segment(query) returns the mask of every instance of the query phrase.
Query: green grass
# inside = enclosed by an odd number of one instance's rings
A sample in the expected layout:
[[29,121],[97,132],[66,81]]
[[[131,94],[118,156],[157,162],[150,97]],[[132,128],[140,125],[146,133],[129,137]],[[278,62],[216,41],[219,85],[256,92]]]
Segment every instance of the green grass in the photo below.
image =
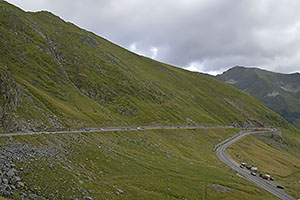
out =
[[[232,87],[202,75],[164,64],[132,53],[94,34],[81,29],[70,23],[66,23],[58,17],[46,12],[31,13],[23,11],[1,0],[0,5],[0,55],[0,71],[8,75],[0,79],[8,95],[8,99],[0,98],[1,105],[12,121],[18,125],[16,129],[43,129],[96,126],[147,125],[172,125],[176,124],[205,125],[230,125],[234,122],[241,121],[254,121],[264,125],[280,125],[289,126],[280,117],[264,107],[259,101]],[[3,120],[0,131],[4,132],[10,130],[7,122]],[[10,88],[6,78],[10,76],[9,83],[16,83],[18,87]],[[18,88],[17,99],[13,94]],[[7,105],[12,101],[17,101],[11,106]],[[29,125],[28,121],[34,122]]]
[[[42,148],[55,148],[60,149],[62,158],[55,159],[50,157],[31,162],[20,163],[17,167],[23,167],[25,172],[22,176],[28,187],[37,193],[42,193],[48,197],[57,190],[56,199],[68,199],[72,195],[82,198],[86,195],[92,196],[96,199],[220,199],[238,199],[242,196],[246,199],[275,199],[272,195],[264,191],[258,192],[259,188],[247,181],[239,177],[231,170],[217,159],[216,153],[211,150],[218,142],[236,134],[237,130],[209,129],[211,130],[168,130],[146,131],[129,131],[94,133],[46,135],[14,137],[14,142],[19,142]],[[226,193],[217,193],[208,186],[218,184],[234,190]],[[117,189],[122,189],[125,194],[115,195]],[[94,194],[84,194],[82,191],[94,190]],[[71,188],[83,188],[79,191],[72,192]],[[56,171],[48,167],[51,162]],[[2,143],[6,142],[6,138],[0,138]],[[34,189],[37,185],[42,189]],[[69,152],[64,156],[64,151]]]
[[[239,162],[245,162],[257,166],[263,172],[269,174],[277,180],[275,181],[280,183],[286,187],[286,191],[295,197],[300,197],[300,167],[299,136],[293,137],[292,136],[285,134],[289,131],[285,130],[282,132],[285,133],[283,138],[266,136],[262,137],[252,136],[247,136],[229,147],[228,150],[233,158],[234,158]],[[235,155],[240,155],[242,159],[237,159]]]
[[[235,122],[247,122],[262,126],[274,126],[288,129],[291,137],[298,134],[285,120],[265,107],[256,99],[228,85],[205,76],[168,65],[132,53],[102,38],[64,21],[48,12],[25,12],[1,0],[0,3],[0,90],[5,92],[0,98],[1,119],[0,132],[28,130],[115,126],[156,125],[230,125]],[[274,199],[271,195],[265,192],[256,192],[257,187],[238,177],[218,160],[212,149],[215,144],[235,133],[233,130],[191,130],[187,131],[173,130],[116,132],[73,134],[66,134],[14,137],[16,141],[43,148],[56,147],[58,158],[43,158],[37,161],[29,161],[20,165],[29,171],[21,176],[34,192],[49,196],[57,190],[56,198],[63,199],[72,195],[70,188],[75,187],[74,195],[84,197],[84,191],[92,189],[96,199],[179,199],[183,197],[190,199],[222,199],[231,198],[240,199],[241,195],[244,199]],[[212,184],[221,184],[234,190],[223,195],[215,193],[208,187]],[[117,187],[125,191],[123,195],[114,195]],[[49,162],[53,162],[56,172],[49,168]],[[4,144],[6,139],[1,137],[0,142]],[[69,165],[73,170],[63,168]]]

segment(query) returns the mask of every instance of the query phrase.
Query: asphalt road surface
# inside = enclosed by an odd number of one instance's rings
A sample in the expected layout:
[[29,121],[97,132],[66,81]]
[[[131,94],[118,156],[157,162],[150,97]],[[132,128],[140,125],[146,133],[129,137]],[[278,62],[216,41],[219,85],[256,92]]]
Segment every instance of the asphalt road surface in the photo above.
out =
[[[233,143],[237,141],[241,138],[247,135],[252,134],[273,134],[275,133],[280,135],[282,133],[276,129],[254,128],[257,130],[262,130],[257,132],[251,131],[241,131],[236,135],[216,145],[213,150],[217,150],[217,155],[221,161],[227,165],[246,179],[250,181],[269,192],[278,197],[285,200],[294,200],[294,198],[289,195],[282,189],[277,188],[278,184],[265,180],[260,177],[251,175],[249,171],[245,169],[241,169],[239,164],[232,159],[226,152],[226,148]],[[236,128],[232,126],[136,126],[134,127],[106,127],[96,128],[74,129],[63,130],[51,131],[42,131],[22,132],[8,133],[0,134],[0,137],[20,136],[31,135],[49,134],[68,133],[96,132],[113,131],[119,131],[142,130],[147,130],[170,129],[209,129],[222,128],[220,129],[229,128]]]
[[270,129],[270,131],[256,131],[258,132],[243,131],[232,137],[217,145],[214,149],[216,149],[218,158],[224,163],[244,178],[250,181],[281,199],[288,200],[292,200],[296,199],[289,195],[282,189],[277,188],[278,184],[277,183],[266,180],[258,176],[255,176],[251,175],[249,170],[240,168],[240,164],[235,161],[227,154],[226,149],[229,146],[243,137],[250,134],[258,134],[256,135],[262,134],[266,135],[271,134],[281,133],[276,129]]
[[40,131],[24,132],[6,133],[0,134],[0,137],[18,136],[27,135],[32,135],[49,134],[68,133],[74,133],[91,132],[95,132],[114,131],[119,131],[138,130],[149,130],[168,129],[207,129],[222,128],[220,129],[229,128],[235,128],[232,126],[137,126],[133,127],[106,127],[94,128],[74,129],[63,130],[49,131]]

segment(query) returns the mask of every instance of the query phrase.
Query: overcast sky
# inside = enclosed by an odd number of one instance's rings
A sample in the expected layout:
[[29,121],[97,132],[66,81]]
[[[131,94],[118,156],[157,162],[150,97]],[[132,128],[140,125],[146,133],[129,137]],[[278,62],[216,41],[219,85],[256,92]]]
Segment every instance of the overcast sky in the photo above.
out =
[[254,66],[278,72],[288,73],[300,72],[300,0],[294,0],[84,0],[7,0],[11,3],[28,11],[48,10],[64,19],[135,52],[173,65],[191,70],[215,74],[237,65],[244,66]]

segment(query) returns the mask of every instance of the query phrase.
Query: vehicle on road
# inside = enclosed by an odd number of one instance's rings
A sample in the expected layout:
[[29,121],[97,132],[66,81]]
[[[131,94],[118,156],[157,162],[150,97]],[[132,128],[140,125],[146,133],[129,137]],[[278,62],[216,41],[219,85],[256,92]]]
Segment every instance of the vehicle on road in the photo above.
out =
[[[229,146],[237,141],[243,137],[250,134],[258,134],[263,133],[261,134],[266,134],[266,132],[239,132],[236,136],[226,140],[219,144],[219,148],[215,149],[217,150],[217,155],[220,160],[232,169],[237,172],[248,180],[269,192],[277,197],[281,199],[289,200],[293,200],[294,198],[285,192],[285,190],[279,188],[282,188],[282,186],[277,188],[277,184],[278,186],[280,184],[273,183],[269,183],[257,177],[253,177],[251,172],[255,173],[256,172],[243,170],[239,167],[239,165],[236,166],[236,162],[233,162],[231,157],[227,154],[226,155],[226,150]],[[265,177],[265,180],[266,178],[271,176],[263,173],[261,173],[260,177]],[[248,165],[244,166],[251,169],[251,168],[248,163]]]
[[249,171],[252,167],[252,165],[246,165],[246,167]]
[[271,178],[270,176],[270,180],[273,181],[276,179],[272,177]]
[[284,186],[280,185],[277,185],[277,188],[282,189],[284,189]]
[[256,173],[254,172],[249,173],[254,176],[256,176]]
[[85,129],[85,131],[90,131],[92,129]]
[[267,174],[263,174],[260,176],[264,179],[269,180],[271,179],[271,176]]
[[258,171],[258,167],[251,167],[251,171]]
[[246,163],[242,162],[244,163],[241,163],[242,166],[246,166]]
[[239,167],[243,169],[245,167],[243,165],[239,165],[241,166]]

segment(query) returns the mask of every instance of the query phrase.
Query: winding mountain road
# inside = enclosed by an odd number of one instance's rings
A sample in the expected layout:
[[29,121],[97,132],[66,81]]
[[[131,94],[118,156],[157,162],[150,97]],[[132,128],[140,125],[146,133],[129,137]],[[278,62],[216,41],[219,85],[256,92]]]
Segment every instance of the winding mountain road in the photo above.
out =
[[[281,135],[280,131],[276,129],[257,128],[255,129],[261,131],[241,131],[236,135],[216,145],[213,150],[217,151],[217,155],[220,160],[239,174],[244,178],[250,181],[269,192],[278,197],[285,200],[294,200],[294,198],[286,193],[283,189],[276,188],[279,184],[265,180],[260,177],[255,176],[251,175],[249,171],[245,169],[240,168],[240,165],[229,156],[226,151],[226,148],[243,137],[250,134],[263,135],[268,135],[277,134]],[[111,131],[151,130],[166,129],[211,129],[222,128],[220,129],[229,128],[236,128],[232,126],[136,126],[134,127],[112,127],[92,128],[78,129],[55,131],[44,131],[24,132],[8,133],[0,134],[0,137],[20,136],[33,135],[49,134],[70,133],[98,132]]]
[[108,127],[94,128],[74,129],[65,130],[49,131],[41,131],[23,132],[5,133],[1,134],[0,132],[0,137],[20,136],[31,135],[51,134],[68,133],[74,133],[91,132],[95,132],[114,131],[119,131],[138,130],[149,130],[168,129],[210,129],[221,128],[219,129],[235,128],[232,126],[135,126],[133,127]]
[[276,188],[280,184],[263,179],[260,177],[251,175],[249,170],[240,168],[240,164],[238,163],[229,156],[226,151],[226,148],[243,137],[250,134],[263,135],[282,134],[276,129],[271,129],[268,131],[244,131],[240,132],[236,135],[222,142],[215,146],[214,151],[216,148],[218,158],[224,163],[244,178],[262,188],[281,199],[286,200],[292,200],[296,199],[289,195],[282,189]]

